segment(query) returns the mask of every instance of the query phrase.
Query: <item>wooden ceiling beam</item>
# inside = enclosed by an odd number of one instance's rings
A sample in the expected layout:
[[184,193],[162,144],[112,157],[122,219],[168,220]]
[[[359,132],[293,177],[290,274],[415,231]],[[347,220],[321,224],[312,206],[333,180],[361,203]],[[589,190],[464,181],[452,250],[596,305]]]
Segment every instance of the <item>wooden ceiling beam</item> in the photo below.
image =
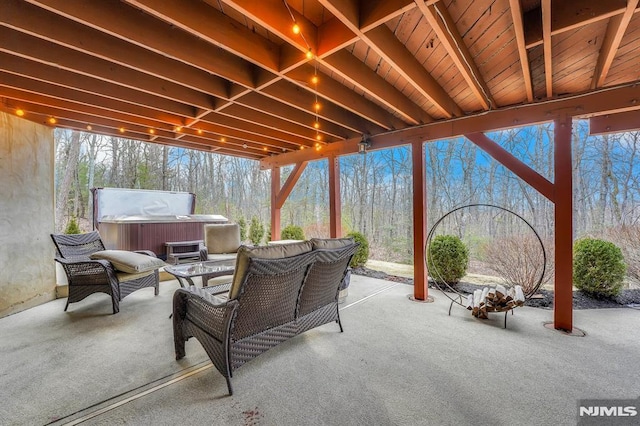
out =
[[31,105],[37,106],[41,112],[46,108],[50,108],[50,115],[63,114],[59,111],[66,111],[63,116],[70,117],[65,114],[78,114],[96,117],[105,117],[119,124],[119,128],[122,127],[126,128],[131,124],[144,127],[172,131],[175,125],[160,121],[129,114],[123,111],[121,112],[102,108],[95,106],[91,106],[68,100],[64,100],[40,94],[36,94],[18,89],[8,87],[0,86],[0,96],[7,98],[24,106],[22,109],[27,111],[31,109]]
[[[314,142],[316,141],[316,131],[312,126],[304,127],[298,123],[294,123],[266,113],[237,104],[234,104],[220,111],[221,114],[248,122],[253,123],[297,137],[307,139]],[[322,139],[327,142],[332,142],[336,140],[336,137],[326,136]]]
[[116,112],[122,112],[139,117],[147,118],[176,126],[181,126],[186,124],[184,117],[181,117],[150,108],[132,104],[125,102],[108,98],[103,99],[98,96],[79,91],[70,91],[63,87],[45,82],[31,79],[18,75],[4,72],[0,70],[0,86],[34,94],[39,94],[58,99],[64,102],[66,100],[84,105],[90,108],[99,103],[100,108]]
[[[360,133],[364,130],[367,134],[373,134],[380,133],[384,128],[374,124],[350,111],[338,106],[332,102],[326,102],[321,109],[319,115],[323,119],[343,127],[353,132]],[[284,103],[305,112],[310,112],[310,106],[315,102],[315,98],[313,94],[307,90],[304,90],[284,79],[261,90],[262,94],[280,102]],[[324,85],[324,79],[330,77],[320,74],[320,78]],[[239,98],[237,102],[242,103],[242,98]]]
[[322,62],[331,68],[333,72],[337,74],[390,109],[395,111],[405,121],[413,125],[434,121],[427,113],[409,99],[397,89],[372,70],[365,64],[359,60],[353,55],[345,50],[341,50],[326,58]]
[[[551,5],[551,14],[552,18],[551,27],[551,34],[554,35],[590,24],[591,23],[625,13],[627,4],[627,0],[609,0],[605,1],[597,0],[582,0],[578,1],[554,1]],[[525,42],[527,50],[543,43],[542,10],[541,6],[524,13],[524,19]]]
[[417,4],[412,0],[371,0],[360,2],[358,27],[362,32],[366,32],[385,23],[386,22],[415,8]]
[[[91,2],[90,6],[83,0],[27,0],[28,2],[77,22],[154,52],[199,68],[248,87],[254,87],[254,72],[251,64],[227,51],[206,41],[161,23],[157,19],[142,13],[133,13],[132,7],[113,0]],[[210,58],[217,58],[213,62]]]
[[[430,117],[409,99],[365,65],[349,54],[353,59],[343,55],[343,51],[338,51],[328,56],[321,57],[317,55],[317,45],[308,44],[316,55],[316,60],[350,82],[397,114],[408,123],[417,124],[431,121]],[[302,37],[293,37],[292,29],[293,21],[285,7],[278,7],[284,4],[278,0],[271,0],[264,2],[258,2],[251,0],[223,0],[224,3],[232,7],[290,44],[301,50],[301,55],[306,51],[307,45]],[[317,28],[307,30],[312,36],[312,41],[316,43]],[[314,27],[308,20],[304,25],[308,27]]]
[[[140,45],[156,43],[158,41],[151,41],[151,35],[159,33],[159,25],[151,17],[147,17],[147,20],[143,24],[144,29],[141,29],[139,24],[137,30],[143,34],[136,40],[135,35],[131,34],[124,29],[125,25],[112,25],[106,20],[100,19],[100,14],[91,8],[92,12],[77,12],[72,8],[62,5],[56,0],[44,0],[38,4],[45,3],[48,8],[54,8],[65,16],[70,16],[83,22],[89,22],[93,25],[114,35],[121,37],[133,37]],[[284,133],[279,132],[277,135],[272,131],[264,135],[281,139]],[[288,142],[299,144],[306,144],[296,139]],[[172,44],[174,36],[172,33],[172,41],[165,40],[166,43]],[[190,62],[185,58],[179,58],[186,62]],[[207,56],[207,52],[204,53],[199,56]],[[122,7],[115,4],[114,8]],[[214,46],[208,45],[209,47],[214,48]],[[72,3],[76,0],[71,0]],[[174,34],[177,31],[173,30]]]
[[0,51],[46,65],[50,65],[71,72],[80,74],[86,77],[95,78],[110,83],[117,84],[135,91],[138,91],[201,108],[215,108],[216,99],[207,94],[137,71],[43,40],[2,27],[0,27],[0,39],[4,40],[0,47]]
[[[256,48],[261,46],[279,54],[283,49],[245,28],[249,33],[243,33],[242,38],[249,41],[246,45],[234,37],[229,38],[226,32],[231,32],[233,36],[237,31],[231,31],[238,25],[232,22],[228,25],[224,23],[228,18],[216,10],[199,2],[197,7],[185,9],[183,0],[171,0],[167,2],[162,2],[162,7],[152,0],[127,0],[138,7],[145,7],[145,11],[152,14],[157,18],[176,25],[195,36],[244,56],[248,55]],[[265,7],[264,3],[251,1],[229,2],[234,7],[246,7],[242,11],[262,25],[264,23],[257,19],[262,14],[266,14],[269,19],[276,19],[276,27],[269,29],[285,40],[293,41],[292,20],[288,17],[289,24],[285,26],[288,15],[280,0],[265,3],[273,7]],[[280,71],[281,61],[280,57],[270,56],[261,63],[259,58],[255,53],[253,61],[261,67],[270,72],[270,74],[259,73],[264,78],[259,82],[255,79],[254,89],[259,85],[264,87],[277,81],[285,75]],[[300,39],[296,45],[300,52],[300,60],[296,64],[309,62],[304,56],[305,45],[300,43],[301,37],[296,38]],[[313,25],[302,17],[293,13],[312,34]],[[367,105],[357,108],[364,111],[364,119],[373,120],[365,114],[373,108]],[[338,90],[334,89],[335,96],[349,96],[338,92],[348,92],[347,88],[343,87]],[[355,105],[366,104],[371,102],[360,97]],[[215,16],[215,22],[222,21],[220,26],[212,25],[211,20]],[[380,108],[380,114],[391,115]],[[242,48],[248,51],[238,53]],[[332,98],[327,97],[329,101],[334,102]],[[208,18],[203,21],[202,16]]]
[[509,0],[511,13],[514,27],[514,31],[518,48],[518,52],[522,71],[524,84],[528,102],[533,102],[533,88],[528,55],[526,47],[523,20],[523,15],[520,0]]
[[[286,6],[284,1],[280,0],[262,0],[258,1],[252,0],[222,0],[222,2],[237,10],[241,11],[245,16],[270,30],[289,45],[299,49],[300,56],[302,59],[310,47],[313,54],[318,55],[317,44],[317,27],[294,9]],[[294,34],[293,31],[294,19],[300,28],[300,34]],[[268,26],[262,24],[268,21]],[[213,0],[205,0],[210,3]],[[180,2],[182,0],[173,0]]]
[[427,20],[430,25],[457,68],[463,78],[466,82],[483,109],[487,110],[496,107],[489,90],[464,42],[446,8],[440,3],[429,5],[422,0],[415,0],[418,7]]
[[543,36],[543,52],[544,62],[545,80],[546,94],[547,98],[553,98],[553,73],[552,60],[551,27],[552,15],[551,0],[542,0],[541,3]]
[[[22,109],[29,115],[35,114],[42,117],[41,122],[47,125],[52,125],[47,121],[51,117],[55,118],[57,122],[53,127],[61,127],[66,120],[84,124],[86,130],[86,125],[108,127],[118,131],[121,137],[126,138],[132,134],[149,135],[149,129],[154,129],[154,137],[176,138],[177,134],[175,127],[163,123],[146,120],[120,113],[105,111],[100,111],[94,108],[86,112],[82,111],[89,108],[79,105],[70,105],[67,100],[59,107],[55,107],[49,99],[44,103],[36,99],[36,103],[24,100],[29,97],[11,90],[0,87],[0,96],[6,98],[3,104],[11,110]],[[202,139],[202,143],[220,147],[231,147],[239,151],[243,149],[250,149],[268,154],[274,153],[281,154],[283,150],[278,146],[270,146],[244,139],[238,139],[226,136],[224,142],[220,141],[221,136],[207,133],[198,134],[197,130],[183,127],[180,136]]]
[[624,112],[614,114],[609,114],[591,117],[589,121],[589,135],[602,135],[611,133],[630,132],[640,131],[640,110]]
[[[420,94],[437,107],[446,118],[463,115],[462,111],[449,96],[446,92],[396,37],[390,29],[384,25],[373,28],[368,32],[363,32],[360,27],[360,8],[355,0],[319,0],[321,4],[387,62],[415,88]],[[395,2],[385,2],[387,14],[393,10],[387,7],[402,7],[405,3],[399,5]],[[380,7],[373,5],[376,10],[380,11]]]
[[162,111],[184,117],[194,117],[196,113],[195,108],[189,105],[167,99],[89,77],[44,64],[35,65],[33,61],[5,53],[0,53],[0,69],[13,74],[64,87],[73,91],[81,91],[86,93],[100,96]]
[[[181,143],[186,142],[190,145],[195,146],[199,146],[202,148],[192,148],[197,150],[213,152],[218,154],[235,156],[257,160],[270,155],[269,152],[265,152],[262,148],[251,148],[248,144],[246,148],[242,146],[232,146],[225,143],[212,145],[207,141],[201,140],[195,137],[188,136],[178,141]],[[172,139],[160,137],[153,141],[168,145],[174,145],[176,142]]]
[[[306,126],[313,124],[316,115],[322,121],[327,121],[328,126],[323,126],[326,132],[342,139],[351,132],[360,133],[364,132],[371,133],[382,131],[381,127],[377,126],[370,121],[336,105],[334,99],[327,98],[328,102],[324,102],[321,110],[316,113],[312,108],[315,102],[315,94],[308,89],[314,85],[310,82],[297,81],[294,85],[286,78],[276,77],[258,87],[256,91],[246,90],[239,92],[232,97],[233,102],[244,105],[250,108],[264,108],[263,112]],[[319,72],[319,78],[323,81],[329,77]],[[229,105],[217,108],[221,111]],[[268,104],[269,100],[277,102]],[[344,92],[344,87],[339,89]],[[293,108],[299,110],[294,112]],[[309,113],[312,117],[308,118]]]
[[[47,105],[45,106],[19,100],[8,99],[2,103],[8,108],[14,110],[17,108],[23,109],[29,116],[36,115],[41,117],[40,123],[51,127],[62,126],[65,120],[80,123],[84,123],[85,131],[87,125],[108,127],[121,133],[121,137],[127,137],[127,134],[133,133],[141,135],[149,135],[149,128],[154,128],[155,135],[169,137],[173,137],[173,129],[165,124],[163,127],[155,126],[150,127],[129,122],[123,122],[110,119],[102,115],[94,115],[57,108]],[[54,118],[57,122],[52,124],[47,120]],[[121,127],[126,131],[120,132]],[[4,92],[0,87],[0,93]]]
[[[316,88],[318,95],[340,107],[360,116],[387,130],[392,129],[403,128],[407,126],[405,122],[394,116],[376,104],[365,99],[358,94],[324,74],[321,74],[322,84],[318,84]],[[288,81],[304,89],[309,90],[308,83],[315,72],[313,66],[307,65],[295,69],[287,73],[286,77]]]
[[[358,2],[357,0],[338,0],[333,2],[338,6],[341,13],[348,10],[355,10],[359,12],[359,16],[357,20],[351,16],[355,16],[352,11],[349,18],[350,22],[357,22],[357,25],[361,32],[366,32],[415,8],[416,4],[411,0],[371,0]],[[334,17],[321,25],[318,29],[318,56],[321,58],[328,56],[352,44],[358,40],[357,35],[351,30],[339,19]]]
[[342,49],[347,47],[357,41],[357,36],[339,20],[334,17],[318,27],[318,56],[321,58],[328,56]]
[[222,78],[205,71],[155,53],[135,45],[51,13],[33,5],[12,0],[0,2],[1,24],[37,38],[138,71],[196,90],[225,99],[229,98],[230,88],[239,86],[229,83]]
[[[278,45],[258,35],[247,27],[239,25],[236,21],[212,8],[208,5],[198,0],[123,0],[128,4],[142,10],[148,15],[164,21],[188,33],[195,35],[248,61],[274,72],[278,72],[280,65],[280,57]],[[262,1],[255,4],[263,4]]]
[[249,120],[244,120],[230,116],[225,115],[219,112],[210,112],[200,119],[202,120],[220,125],[228,128],[241,130],[245,132],[268,137],[295,145],[312,146],[316,139],[312,138],[306,138],[299,136],[295,136],[291,134],[283,132],[273,128],[258,124]]
[[424,67],[406,48],[386,25],[383,25],[375,28],[363,35],[363,39],[369,40],[371,47],[381,56],[401,75],[424,97],[430,102],[447,118],[464,115],[463,111]]
[[[297,124],[302,125],[315,130],[314,123],[316,118],[309,106],[313,104],[313,101],[306,104],[304,109],[295,108],[274,98],[268,97],[258,92],[251,92],[236,100],[236,104],[242,105],[245,107]],[[323,134],[340,139],[345,139],[357,136],[356,132],[326,120],[322,117],[318,117],[320,125],[318,130]]]
[[234,141],[253,142],[272,148],[276,151],[279,150],[283,152],[299,149],[299,144],[289,142],[255,133],[249,133],[236,128],[223,125],[213,121],[207,121],[206,115],[196,123],[192,128],[201,130],[210,134],[216,135],[216,139],[221,140],[222,136],[227,140]]
[[591,90],[603,85],[619,46],[636,9],[640,0],[628,0],[626,9],[623,14],[614,16],[609,21],[603,42],[600,51],[593,78],[591,85]]
[[[634,83],[612,88],[599,89],[585,96],[584,94],[523,105],[515,108],[508,107],[444,121],[436,122],[371,136],[371,150],[392,148],[416,142],[425,142],[457,137],[472,133],[494,131],[551,121],[559,117],[580,117],[640,110],[640,85]],[[316,152],[297,151],[261,159],[261,169],[281,167],[302,161],[317,160],[332,156],[352,155],[358,152],[359,137],[331,144]]]

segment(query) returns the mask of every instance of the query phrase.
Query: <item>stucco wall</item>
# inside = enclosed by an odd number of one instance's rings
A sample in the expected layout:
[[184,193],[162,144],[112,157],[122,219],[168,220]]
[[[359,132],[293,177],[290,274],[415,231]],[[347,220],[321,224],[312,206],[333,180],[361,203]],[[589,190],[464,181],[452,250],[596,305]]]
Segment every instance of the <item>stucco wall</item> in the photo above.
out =
[[55,279],[54,248],[49,235],[54,229],[54,193],[53,188],[54,150],[53,131],[49,128],[0,111],[0,317],[5,316],[54,299],[56,286]]

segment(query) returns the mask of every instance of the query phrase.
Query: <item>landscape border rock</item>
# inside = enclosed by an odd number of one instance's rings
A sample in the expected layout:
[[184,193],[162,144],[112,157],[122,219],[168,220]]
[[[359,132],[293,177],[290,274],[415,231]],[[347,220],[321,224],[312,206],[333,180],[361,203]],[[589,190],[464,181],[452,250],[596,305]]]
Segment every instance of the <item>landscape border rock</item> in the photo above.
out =
[[[631,307],[628,305],[640,305],[640,289],[627,289],[622,291],[620,295],[613,299],[599,299],[591,297],[579,291],[573,291],[573,309],[597,309],[612,308]],[[374,270],[364,267],[353,268],[352,273],[358,275],[411,285],[413,285],[413,279],[394,275],[387,274],[386,272]],[[536,295],[526,301],[525,306],[547,309],[553,309],[553,291],[540,289]],[[453,287],[461,293],[469,294],[478,289],[486,286],[480,285],[462,281]],[[438,289],[430,280],[429,287],[438,290]]]

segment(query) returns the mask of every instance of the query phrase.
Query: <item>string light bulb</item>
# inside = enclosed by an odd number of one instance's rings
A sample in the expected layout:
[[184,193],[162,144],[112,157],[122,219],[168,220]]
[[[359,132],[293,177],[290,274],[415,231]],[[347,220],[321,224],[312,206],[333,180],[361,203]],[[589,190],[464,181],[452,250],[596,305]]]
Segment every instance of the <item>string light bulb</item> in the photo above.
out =
[[48,123],[54,125],[52,124],[56,124],[57,120],[53,117],[49,117],[48,119]]
[[314,56],[311,48],[310,47],[306,53],[307,60],[308,59],[313,59],[313,55]]
[[153,129],[149,129],[149,133],[153,135],[154,133],[155,135],[155,130]]
[[202,135],[203,133],[202,129],[198,129],[197,131],[198,135]]
[[319,81],[319,79],[317,75],[313,75],[311,79],[312,84],[317,85]]
[[25,111],[19,108],[17,110],[16,108],[15,114],[20,117],[23,117],[25,115]]
[[322,138],[322,137],[318,132],[316,135],[316,140],[320,141]]
[[124,133],[125,132],[125,128],[124,127],[120,127],[119,130],[120,133]]
[[177,126],[174,128],[175,132],[180,132],[182,131],[182,127],[181,126]]
[[92,130],[92,127],[89,123],[86,127],[87,130],[90,131]]
[[321,104],[317,101],[316,101],[313,106],[316,111],[320,110],[321,106]]
[[319,121],[315,121],[313,125],[313,126],[315,129],[319,129],[320,128],[320,124]]
[[222,137],[221,136],[220,141],[224,143],[225,141],[226,143],[226,138],[224,137]]
[[296,23],[295,23],[292,28],[292,32],[297,35],[300,34],[301,30],[299,25]]

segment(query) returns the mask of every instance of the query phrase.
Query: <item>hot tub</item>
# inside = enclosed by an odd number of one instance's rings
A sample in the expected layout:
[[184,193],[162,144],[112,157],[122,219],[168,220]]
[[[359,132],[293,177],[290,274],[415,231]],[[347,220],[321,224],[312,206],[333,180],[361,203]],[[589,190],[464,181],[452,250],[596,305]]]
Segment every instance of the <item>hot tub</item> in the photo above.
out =
[[94,204],[94,228],[99,231],[103,241],[108,249],[134,250],[150,250],[163,259],[166,254],[166,242],[204,240],[204,224],[229,222],[226,217],[215,214],[194,214],[195,206],[195,193],[141,190],[114,188],[92,188]]

